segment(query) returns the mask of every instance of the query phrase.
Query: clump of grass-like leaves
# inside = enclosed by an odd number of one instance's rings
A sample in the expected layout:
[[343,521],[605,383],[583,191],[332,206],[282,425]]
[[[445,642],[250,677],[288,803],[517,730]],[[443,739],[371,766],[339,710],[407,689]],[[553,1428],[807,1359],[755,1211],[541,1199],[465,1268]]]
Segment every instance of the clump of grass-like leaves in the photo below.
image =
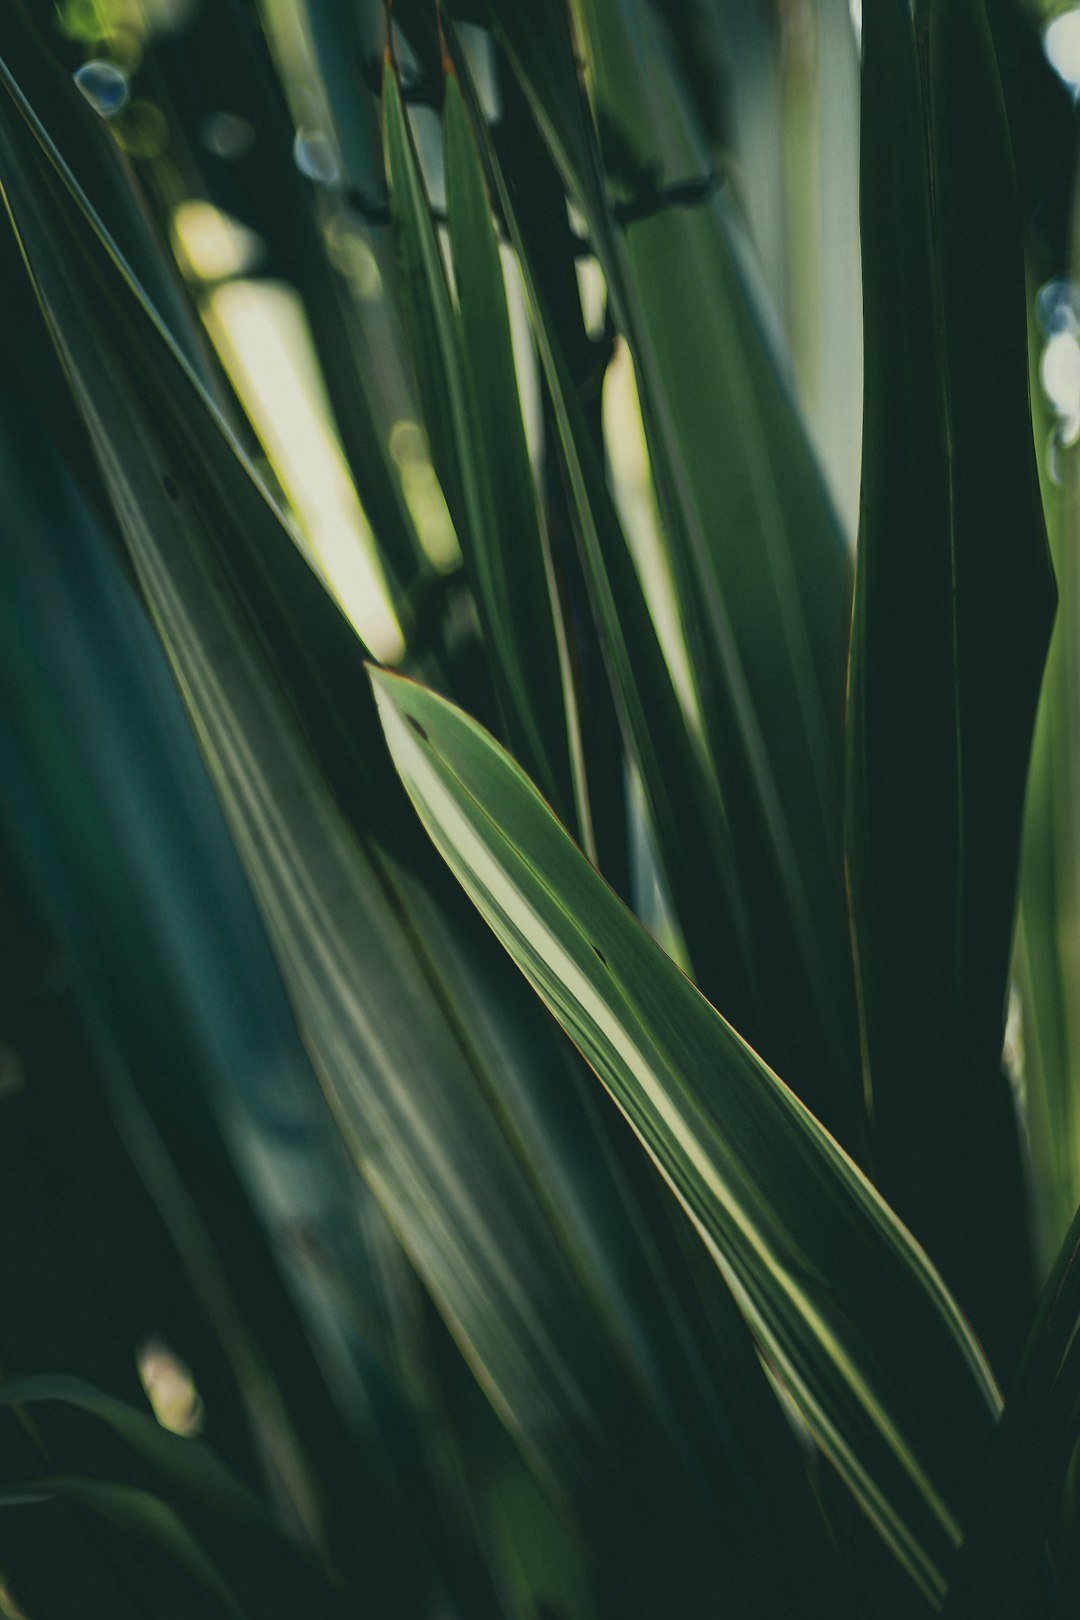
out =
[[9,0],[0,11],[0,172],[5,364],[0,395],[0,1285],[0,1614],[34,1620],[222,1615],[234,1620],[672,1620],[945,1615],[955,1620],[1067,1620],[1080,1601],[1075,1452],[1080,1433],[1078,902],[1076,462],[1037,382],[1039,309],[1055,342],[1080,331],[1069,271],[1075,119],[1018,0],[865,0],[858,41],[844,6],[659,5],[658,0],[153,0]]

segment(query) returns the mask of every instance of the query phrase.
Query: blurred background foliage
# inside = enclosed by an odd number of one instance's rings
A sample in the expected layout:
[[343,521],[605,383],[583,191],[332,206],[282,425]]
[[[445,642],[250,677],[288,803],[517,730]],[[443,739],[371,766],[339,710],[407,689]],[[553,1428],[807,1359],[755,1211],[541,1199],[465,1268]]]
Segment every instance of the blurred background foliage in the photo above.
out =
[[[1067,1616],[1079,1598],[1072,1216],[1080,1203],[1080,292],[1073,277],[1080,12],[986,0],[1008,115],[1022,226],[1034,443],[1059,596],[1028,776],[1002,1093],[937,1103],[957,1055],[934,1025],[932,921],[902,982],[904,1064],[879,1062],[884,1146],[867,1111],[842,867],[839,764],[864,415],[859,151],[889,95],[860,98],[861,17],[842,0],[580,0],[568,8],[462,0],[319,0],[2,0],[3,375],[0,391],[0,1203],[0,1613],[17,1620],[209,1614],[620,1620],[647,1615],[922,1615],[949,1586],[896,1561],[819,1454],[673,1197],[582,1060],[475,915],[413,817],[382,740],[364,673],[364,651],[450,697],[507,743],[619,895],[862,1165],[872,1167],[973,1320],[1003,1388],[1023,1394],[977,1499],[950,1613]],[[899,218],[874,225],[866,419],[884,436],[903,381],[915,245]],[[1002,805],[988,888],[1010,914],[1027,719],[990,747],[982,797]],[[889,442],[864,481],[863,524],[931,525],[928,461],[902,489]],[[966,284],[991,373],[1010,342],[980,279],[993,235],[972,241]],[[1044,602],[1018,596],[1001,643],[1036,680]],[[915,608],[896,679],[917,687],[924,631]],[[191,575],[170,574],[155,549],[177,527]],[[992,405],[969,428],[995,455]]]

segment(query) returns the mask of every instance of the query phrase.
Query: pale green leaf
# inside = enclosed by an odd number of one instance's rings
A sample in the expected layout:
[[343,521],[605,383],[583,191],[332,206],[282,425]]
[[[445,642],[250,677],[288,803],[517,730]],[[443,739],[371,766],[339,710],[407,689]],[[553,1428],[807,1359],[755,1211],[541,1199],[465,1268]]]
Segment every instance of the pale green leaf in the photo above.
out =
[[974,1469],[992,1433],[999,1400],[983,1355],[936,1272],[866,1179],[796,1098],[687,981],[581,855],[517,765],[481,728],[435,694],[402,678],[375,671],[373,679],[394,759],[427,830],[482,914],[602,1079],[676,1191],[735,1291],[768,1357],[814,1434],[912,1576],[933,1601],[943,1596],[950,1557],[960,1540]]

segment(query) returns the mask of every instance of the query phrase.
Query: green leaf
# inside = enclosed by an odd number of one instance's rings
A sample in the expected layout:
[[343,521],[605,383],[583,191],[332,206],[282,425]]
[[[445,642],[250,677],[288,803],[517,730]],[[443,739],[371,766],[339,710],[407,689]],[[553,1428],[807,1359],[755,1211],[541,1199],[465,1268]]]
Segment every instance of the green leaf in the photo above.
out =
[[462,375],[457,327],[446,273],[394,65],[388,62],[384,70],[382,102],[386,167],[401,280],[401,301],[412,360],[434,463],[461,544],[479,544],[477,533],[487,516],[481,507],[482,494],[470,451],[470,404]]
[[[946,1613],[957,1620],[1021,1620],[1030,1613],[1029,1600],[1048,1538],[1060,1513],[1063,1484],[1080,1436],[1080,1213],[1076,1215],[1043,1291],[1018,1374],[1008,1398],[983,1475],[978,1502],[959,1562]],[[1064,1558],[1075,1580],[1075,1552],[1067,1543]]]
[[490,493],[490,520],[477,561],[477,583],[516,713],[531,718],[536,744],[518,756],[528,760],[541,748],[539,780],[553,784],[556,804],[578,804],[577,821],[588,843],[590,818],[581,764],[576,762],[577,787],[572,783],[568,712],[579,745],[567,641],[547,539],[542,528],[522,417],[502,263],[479,156],[457,80],[450,75],[445,87],[444,136],[449,228],[459,320],[461,363],[473,405],[471,448]]
[[0,1385],[0,1406],[28,1407],[42,1403],[60,1403],[77,1408],[107,1425],[126,1445],[151,1476],[153,1494],[182,1527],[185,1547],[196,1549],[218,1571],[230,1590],[263,1615],[291,1612],[298,1601],[313,1615],[335,1617],[343,1611],[313,1553],[289,1539],[256,1497],[240,1483],[204,1443],[165,1431],[151,1416],[75,1377],[40,1374],[13,1378]]
[[[402,304],[436,467],[452,513],[476,599],[509,739],[555,802],[569,811],[574,801],[559,646],[557,642],[555,583],[542,539],[522,421],[498,249],[464,111],[454,85],[448,89],[446,116],[447,183],[459,310],[453,301],[394,67],[384,73],[384,116],[388,179],[403,279]],[[579,794],[586,830],[589,814]]]
[[[292,283],[302,301],[341,445],[408,638],[413,631],[408,615],[408,598],[431,581],[432,568],[420,544],[388,445],[393,419],[373,332],[393,318],[386,302],[357,309],[347,282],[327,256],[328,233],[355,227],[344,206],[329,209],[298,169],[292,152],[296,131],[270,56],[281,40],[268,4],[263,29],[245,0],[224,0],[211,11],[202,12],[194,29],[147,39],[145,70],[154,74],[163,112],[183,127],[184,141],[170,141],[168,151],[150,165],[152,176],[167,198],[175,192],[177,162],[185,161],[181,182],[192,196],[204,195],[243,221],[266,246],[259,274]],[[356,81],[354,37],[347,18],[338,7],[317,7],[318,20],[309,19],[321,68],[332,56],[339,78],[330,97],[335,114],[347,106],[352,125],[346,136],[345,174],[351,184],[359,128],[365,128],[366,144],[374,159],[379,145],[373,95]],[[219,94],[212,69],[219,61],[229,63],[229,110],[259,133],[247,151],[222,164],[206,157],[205,118]],[[386,244],[367,242],[384,265],[390,256]],[[297,123],[319,116],[310,100]],[[348,83],[347,105],[338,87]],[[370,190],[370,177],[365,174],[361,189]]]
[[975,1462],[991,1435],[998,1397],[981,1351],[935,1272],[878,1195],[795,1097],[723,1021],[640,927],[577,850],[518,767],[481,728],[432,692],[377,670],[372,678],[395,762],[431,837],[494,931],[588,1059],[670,1181],[736,1292],[766,1352],[817,1439],[925,1593],[941,1598],[950,1548],[958,1544]]
[[[723,795],[730,842],[747,920],[751,978],[763,1000],[761,1016],[745,1018],[723,980],[699,972],[700,982],[848,1143],[862,1148],[865,1132],[840,845],[844,647],[850,609],[846,552],[777,359],[738,223],[712,172],[709,154],[655,10],[636,0],[582,0],[575,10],[598,133],[589,138],[571,121],[565,40],[534,38],[527,7],[510,0],[492,12],[535,106],[544,107],[568,188],[585,216],[591,246],[603,270],[615,319],[634,357],[652,467],[687,641],[694,648],[698,712]],[[667,188],[690,188],[690,198],[666,195]]]
[[[1076,1076],[1079,1030],[1074,989],[1080,972],[1078,912],[1080,905],[1080,813],[1071,752],[1079,723],[1075,700],[1080,689],[1080,614],[1077,610],[1077,459],[1062,446],[1059,420],[1041,384],[1039,372],[1049,334],[1040,331],[1036,307],[1029,302],[1030,392],[1045,519],[1060,596],[1040,695],[1024,809],[1017,938],[1013,967],[1020,999],[1025,1116],[1040,1276],[1051,1268],[1080,1199]],[[1076,115],[1069,94],[1047,61],[1036,36],[1033,56],[1027,15],[996,3],[991,9],[1026,218],[1033,241],[1028,273],[1062,275],[1067,265],[1068,210],[1062,194],[1071,198],[1076,164],[1075,140],[1061,138],[1062,128],[1074,129]],[[1034,138],[1034,150],[1021,147],[1021,131]],[[1027,188],[1023,187],[1025,149],[1028,157]],[[1012,42],[1017,48],[1007,67],[1007,49]]]
[[[52,906],[62,906],[69,950],[86,978],[76,989],[108,1024],[111,1045],[96,1108],[111,1106],[241,1385],[217,1383],[184,1297],[138,1307],[195,1365],[218,1450],[239,1430],[248,1467],[248,1425],[273,1437],[273,1474],[295,1520],[318,1536],[358,1602],[418,1616],[449,1567],[470,1583],[464,1606],[483,1614],[466,1550],[453,1549],[454,1527],[436,1506],[420,1411],[408,1411],[371,1360],[395,1367],[395,1347],[412,1327],[406,1302],[420,1285],[351,1167],[297,1033],[273,958],[165,659],[106,540],[74,497],[48,444],[49,432],[73,403],[59,397],[47,419],[0,416],[0,483],[12,526],[0,559],[0,683],[8,696],[0,742],[5,764],[2,810],[19,819]],[[52,1365],[62,1339],[64,1363],[112,1387],[133,1374],[130,1328],[116,1375],[87,1346],[88,1311],[68,1287],[68,1310],[81,1330],[74,1336],[53,1323],[53,1343],[2,1334],[6,1367]],[[20,302],[27,362],[46,370],[52,358],[27,279],[28,310]],[[111,1171],[97,1139],[80,1132],[76,1159],[97,1194]],[[65,1073],[56,1112],[71,1121],[71,1092],[92,1109],[87,1075]],[[359,1353],[324,1380],[325,1354],[344,1337]],[[9,1289],[9,1320],[33,1323]],[[293,1584],[278,1578],[272,1600],[283,1607]],[[410,1393],[423,1386],[411,1365]],[[18,1163],[18,1137],[6,1149]]]
[[1021,1000],[1025,1121],[1031,1156],[1035,1214],[1038,1221],[1040,1273],[1049,1270],[1080,1200],[1078,1097],[1074,1081],[1080,1044],[1077,999],[1073,990],[1080,972],[1080,847],[1080,805],[1070,751],[1080,730],[1077,699],[1080,664],[1080,616],[1077,612],[1077,464],[1071,453],[1064,458],[1061,483],[1050,477],[1050,457],[1056,455],[1057,424],[1046,400],[1033,393],[1037,441],[1048,446],[1044,504],[1061,601],[1051,641],[1035,730],[1024,815],[1017,944],[1014,967]]
[[572,384],[556,327],[545,304],[518,222],[516,209],[491,139],[485,139],[484,148],[502,214],[518,257],[541,364],[549,392],[586,584],[627,753],[638,769],[658,843],[660,859],[697,978],[717,989],[728,1009],[756,1029],[758,1003],[745,966],[746,923],[721,789],[684,712],[660,644],[641,581],[589,433],[582,404]]
[[[569,1504],[630,1613],[650,1614],[665,1597],[693,1612],[705,1593],[725,1595],[736,1615],[745,1602],[736,1584],[755,1579],[743,1526],[764,1530],[768,1487],[747,1507],[741,1473],[757,1459],[731,1456],[722,1402],[709,1389],[709,1365],[660,1287],[676,1292],[681,1268],[655,1272],[605,1140],[576,1099],[576,1078],[550,1050],[543,1022],[530,1055],[512,1018],[516,984],[477,984],[463,939],[402,857],[415,833],[399,828],[392,855],[369,838],[367,805],[351,826],[316,760],[342,772],[343,801],[356,808],[365,764],[377,779],[381,741],[358,759],[371,692],[348,684],[349,659],[360,653],[297,551],[9,78],[0,98],[0,175],[35,281],[116,508],[123,543],[178,682],[264,920],[304,1041],[355,1159],[491,1398],[544,1478]],[[677,1417],[668,1378],[683,1379],[692,1421]],[[337,727],[352,698],[354,737]],[[638,1287],[652,1300],[644,1313],[631,1306]],[[312,713],[313,746],[296,720]]]
[[166,1488],[243,1529],[260,1529],[281,1535],[263,1506],[204,1445],[163,1429],[152,1417],[81,1379],[60,1374],[38,1374],[9,1378],[0,1384],[0,1406],[28,1405],[40,1402],[59,1402],[76,1406],[111,1427]]
[[849,703],[848,847],[860,991],[881,1186],[936,1258],[1003,1371],[1017,1354],[1031,1307],[1027,1214],[1012,1096],[1000,1067],[1025,775],[1054,599],[1034,458],[1028,398],[1024,280],[1012,159],[990,36],[980,0],[931,6],[925,70],[915,21],[900,0],[883,0],[868,10],[864,34],[863,235],[867,373],[862,510]]
[[44,1477],[0,1488],[0,1507],[22,1506],[57,1498],[84,1509],[166,1558],[199,1593],[200,1600],[209,1604],[211,1613],[233,1620],[250,1620],[249,1610],[242,1608],[218,1571],[172,1509],[153,1494],[131,1486],[95,1479],[59,1475]]

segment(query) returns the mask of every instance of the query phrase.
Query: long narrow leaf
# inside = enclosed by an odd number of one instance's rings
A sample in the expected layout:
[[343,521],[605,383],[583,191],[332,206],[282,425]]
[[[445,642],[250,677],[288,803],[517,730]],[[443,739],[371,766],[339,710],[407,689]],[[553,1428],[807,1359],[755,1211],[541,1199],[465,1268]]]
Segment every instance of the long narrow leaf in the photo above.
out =
[[212,1562],[208,1559],[173,1510],[151,1493],[109,1481],[56,1474],[0,1488],[0,1508],[26,1507],[55,1497],[83,1509],[141,1543],[175,1567],[209,1608],[209,1613],[231,1620],[251,1620],[249,1611],[241,1606]]
[[1059,1508],[1063,1484],[1080,1435],[1080,1213],[1071,1226],[1044,1289],[1016,1379],[995,1436],[970,1533],[963,1548],[947,1613],[959,1620],[1019,1620],[1030,1612],[1030,1597]]
[[468,130],[450,92],[447,115],[447,169],[460,314],[454,304],[394,69],[387,67],[384,86],[387,167],[404,280],[402,300],[437,468],[444,482],[475,593],[511,742],[554,800],[568,809],[573,804],[566,723],[554,618],[553,580],[546,568],[518,400],[505,299],[495,241],[479,235],[486,211],[481,176],[469,163]]
[[1031,1302],[1025,1199],[1011,1093],[1000,1067],[1024,780],[1054,601],[1028,408],[1023,268],[1011,153],[990,36],[980,0],[930,7],[927,68],[921,68],[916,21],[904,4],[884,0],[868,9],[864,39],[863,220],[868,371],[861,531],[849,709],[848,849],[862,1009],[881,1185],[934,1255],[1004,1369],[1018,1350]]
[[573,517],[597,630],[628,754],[637,766],[656,833],[663,870],[673,896],[696,976],[711,987],[726,1008],[756,1030],[760,1003],[745,960],[747,922],[733,857],[723,794],[684,713],[654,625],[642,585],[599,460],[591,444],[580,399],[573,387],[558,335],[531,265],[511,194],[492,142],[486,141],[486,153],[502,214],[518,255],[538,349],[551,401]]
[[764,1348],[814,1433],[915,1580],[933,1601],[944,1595],[949,1557],[960,1540],[975,1473],[993,1430],[999,1398],[978,1346],[936,1273],[875,1191],[793,1095],[683,977],[585,861],[515,763],[475,723],[434,694],[399,677],[376,671],[373,678],[394,759],[426,827],[464,887],[535,988],[571,1034],[669,1179],[732,1284]]
[[582,768],[571,745],[579,742],[580,721],[576,718],[567,637],[546,535],[542,531],[522,416],[502,264],[479,157],[457,79],[451,74],[445,87],[444,138],[450,242],[453,257],[463,365],[475,406],[474,452],[482,460],[490,490],[493,550],[485,558],[479,586],[489,601],[488,615],[499,639],[500,657],[517,694],[514,708],[532,716],[558,796],[553,802],[575,807],[583,842],[591,843],[591,820]]
[[[6,195],[120,519],[124,541],[180,685],[269,932],[304,1038],[354,1155],[489,1393],[543,1474],[573,1505],[631,1609],[646,1613],[672,1588],[691,1606],[707,1591],[726,1591],[735,1613],[741,1601],[719,1543],[720,1491],[697,1478],[692,1440],[668,1429],[662,1385],[654,1391],[649,1342],[633,1319],[605,1228],[587,1220],[584,1205],[611,1185],[600,1167],[598,1188],[554,1198],[537,1172],[535,1141],[555,1142],[549,1093],[567,1099],[566,1079],[506,1064],[507,1043],[489,1035],[490,1009],[476,996],[477,1022],[448,1013],[454,1001],[435,983],[432,954],[451,950],[437,928],[419,927],[415,880],[356,838],[322,776],[263,646],[301,647],[283,584],[260,586],[258,569],[302,560],[98,227],[13,85],[5,78],[0,163]],[[296,653],[296,690],[304,701],[328,647],[337,656],[332,618],[320,643]],[[268,616],[254,635],[233,567]],[[603,1166],[586,1126],[574,1146]],[[314,601],[297,575],[298,605]],[[715,1432],[715,1415],[702,1413],[702,1430]],[[489,1065],[506,1085],[497,1097]]]
[[0,1406],[25,1408],[56,1404],[77,1408],[100,1422],[120,1438],[150,1476],[150,1487],[168,1513],[175,1515],[183,1529],[184,1544],[199,1549],[208,1566],[216,1567],[230,1590],[250,1609],[266,1616],[291,1614],[300,1602],[308,1613],[329,1620],[341,1620],[343,1605],[313,1553],[290,1540],[267,1511],[202,1442],[168,1432],[149,1415],[79,1379],[69,1376],[36,1374],[13,1378],[0,1385]]
[[[743,1026],[850,1145],[866,1148],[840,847],[843,650],[849,611],[848,562],[812,456],[782,380],[729,200],[717,187],[704,143],[655,10],[639,0],[585,0],[575,8],[597,128],[586,127],[575,104],[576,78],[569,40],[556,28],[537,30],[525,4],[492,4],[492,15],[586,223],[610,293],[615,319],[633,353],[652,463],[686,635],[694,649],[698,704],[715,771],[723,784],[725,814],[750,931],[744,946],[767,1015]],[[702,986],[731,1011],[724,979],[697,970]]]

